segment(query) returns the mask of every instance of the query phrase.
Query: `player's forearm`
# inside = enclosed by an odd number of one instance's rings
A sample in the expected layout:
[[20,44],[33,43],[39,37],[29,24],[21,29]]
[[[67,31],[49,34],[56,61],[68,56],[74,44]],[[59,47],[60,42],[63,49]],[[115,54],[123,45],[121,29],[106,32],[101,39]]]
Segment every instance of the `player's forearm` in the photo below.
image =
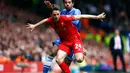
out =
[[47,20],[48,19],[44,19],[39,22],[35,24],[35,27],[40,26],[38,25],[44,24]]
[[94,15],[75,15],[75,20],[78,20],[83,18],[94,19],[98,19],[98,16]]

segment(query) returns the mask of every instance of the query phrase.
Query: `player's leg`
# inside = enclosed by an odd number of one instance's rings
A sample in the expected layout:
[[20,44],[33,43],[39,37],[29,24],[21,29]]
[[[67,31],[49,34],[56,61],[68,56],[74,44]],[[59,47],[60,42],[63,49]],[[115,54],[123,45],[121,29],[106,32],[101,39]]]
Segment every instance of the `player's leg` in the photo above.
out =
[[53,60],[53,59],[56,55],[57,51],[57,46],[59,46],[60,42],[60,38],[56,39],[58,40],[53,41],[53,46],[49,52],[48,51],[48,56],[46,56],[45,61],[43,68],[43,73],[48,73],[49,69],[50,70]]
[[52,49],[47,52],[47,56],[45,56],[45,59],[43,69],[43,73],[48,73],[48,72],[50,69],[53,62],[53,58],[56,56],[57,48],[55,48],[55,46],[51,48]]
[[[66,57],[64,60],[64,61],[67,65],[69,67],[72,61],[72,60]],[[64,73],[63,70],[62,73]]]
[[49,69],[50,70],[52,63],[54,57],[52,57],[48,55],[49,56],[46,56],[43,68],[43,73],[48,73]]
[[70,52],[71,50],[66,46],[62,44],[60,44],[59,49],[56,56],[56,61],[60,67],[62,69],[64,73],[71,73],[71,72],[68,66],[64,61],[65,57],[69,54],[70,54]]

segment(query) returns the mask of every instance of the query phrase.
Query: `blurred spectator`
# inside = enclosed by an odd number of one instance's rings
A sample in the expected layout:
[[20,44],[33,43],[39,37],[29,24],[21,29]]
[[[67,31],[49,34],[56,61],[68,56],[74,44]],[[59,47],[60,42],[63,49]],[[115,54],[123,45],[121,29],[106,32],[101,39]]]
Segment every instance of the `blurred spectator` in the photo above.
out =
[[[127,15],[126,14],[125,10],[120,10],[117,17],[115,21],[115,25],[117,25],[114,27],[118,27],[120,30],[124,30],[129,29],[129,20]],[[127,29],[124,29],[125,28]]]
[[124,59],[124,46],[122,38],[120,35],[120,31],[117,29],[115,29],[114,32],[115,32],[115,36],[111,38],[110,45],[109,47],[113,58],[114,68],[115,71],[117,71],[117,57],[119,56],[122,63],[124,73],[125,72],[126,72],[125,64]]
[[28,61],[25,57],[25,55],[20,55],[16,57],[18,58],[14,59],[16,60],[14,61],[18,63],[19,62],[28,62]]
[[126,43],[127,47],[127,52],[129,52],[130,54],[130,32],[127,37]]
[[128,57],[129,63],[130,66],[130,34],[129,32],[126,40],[126,44],[127,48],[126,46],[128,54],[129,58]]
[[10,61],[10,57],[9,56],[8,51],[4,50],[0,50],[0,61],[1,63],[5,63]]

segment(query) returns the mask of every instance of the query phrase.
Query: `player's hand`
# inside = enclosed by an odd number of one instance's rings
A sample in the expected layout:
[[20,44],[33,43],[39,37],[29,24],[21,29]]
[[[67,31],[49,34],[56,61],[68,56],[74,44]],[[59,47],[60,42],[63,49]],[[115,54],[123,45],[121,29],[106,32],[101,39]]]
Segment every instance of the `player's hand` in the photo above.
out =
[[49,2],[51,1],[45,0],[44,1],[44,2],[48,8],[52,8],[53,6],[54,5]]
[[33,24],[28,23],[28,25],[26,25],[26,28],[31,30],[32,32],[34,30],[36,26]]
[[102,22],[103,20],[106,16],[106,14],[104,12],[100,14],[97,16],[98,20],[99,18]]

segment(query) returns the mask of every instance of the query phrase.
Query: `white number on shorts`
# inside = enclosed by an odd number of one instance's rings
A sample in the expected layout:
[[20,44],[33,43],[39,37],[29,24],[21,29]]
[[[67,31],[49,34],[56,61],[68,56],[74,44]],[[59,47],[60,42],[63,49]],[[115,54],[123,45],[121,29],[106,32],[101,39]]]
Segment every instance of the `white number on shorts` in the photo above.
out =
[[76,49],[81,48],[81,44],[75,44],[76,48],[75,46]]

